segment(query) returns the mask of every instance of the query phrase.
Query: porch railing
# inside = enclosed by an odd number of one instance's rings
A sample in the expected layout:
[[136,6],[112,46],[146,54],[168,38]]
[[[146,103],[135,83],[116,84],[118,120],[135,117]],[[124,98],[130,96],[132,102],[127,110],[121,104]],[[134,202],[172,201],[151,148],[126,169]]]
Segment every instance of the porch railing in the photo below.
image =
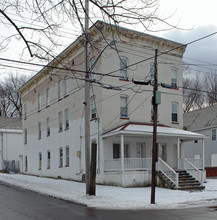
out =
[[[124,158],[124,165],[123,169],[126,170],[151,170],[152,164],[152,159],[150,158]],[[119,158],[115,159],[109,159],[105,160],[105,171],[118,171],[122,170],[121,163],[121,159]]]
[[203,179],[202,172],[193,164],[185,158],[182,158],[178,160],[178,168],[181,169],[185,170],[192,176],[197,180],[201,183],[199,184],[203,184]]
[[175,184],[176,188],[178,188],[178,173],[177,173],[164,161],[160,158],[158,158],[158,164],[157,168],[159,172],[160,171],[174,184]]
[[203,164],[203,159],[188,158],[186,158],[189,162],[199,169],[204,169]]

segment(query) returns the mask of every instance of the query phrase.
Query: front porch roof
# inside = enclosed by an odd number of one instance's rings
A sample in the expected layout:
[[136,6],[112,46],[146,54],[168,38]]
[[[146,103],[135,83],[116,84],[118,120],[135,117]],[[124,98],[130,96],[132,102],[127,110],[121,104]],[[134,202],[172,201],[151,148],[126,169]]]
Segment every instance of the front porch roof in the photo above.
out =
[[[112,136],[121,135],[121,134],[126,135],[137,135],[152,136],[153,132],[153,126],[154,125],[150,124],[132,123],[128,123],[126,124],[121,126],[111,131],[107,132],[102,135],[103,138]],[[160,137],[173,137],[180,138],[184,141],[188,141],[193,140],[203,139],[207,138],[207,136],[197,133],[189,131],[183,130],[165,126],[163,125],[158,125],[157,128],[157,135]]]

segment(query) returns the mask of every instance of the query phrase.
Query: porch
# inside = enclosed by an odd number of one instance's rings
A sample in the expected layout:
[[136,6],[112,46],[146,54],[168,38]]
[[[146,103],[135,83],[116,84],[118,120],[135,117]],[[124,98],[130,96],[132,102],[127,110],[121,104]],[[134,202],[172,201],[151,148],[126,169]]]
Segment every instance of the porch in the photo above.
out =
[[[114,186],[115,179],[119,179],[118,185],[127,186],[150,185],[151,183],[152,155],[152,126],[148,125],[129,124],[103,135],[104,141],[104,165],[103,163],[104,176],[107,182],[109,182],[109,176],[112,176],[112,181]],[[189,159],[183,158],[184,153],[182,147],[182,143],[185,141],[191,141],[197,139],[204,139],[203,135],[163,126],[164,127],[158,127],[158,146],[157,144],[158,160],[156,166],[158,171],[166,175],[178,188],[178,175],[177,170],[186,170],[189,172],[202,184],[205,180],[204,169],[204,157],[201,159],[187,158]],[[133,173],[137,173],[136,177],[132,177]],[[138,177],[143,174],[142,178]],[[125,184],[129,181],[129,185]],[[203,154],[204,152],[204,146],[203,148]]]

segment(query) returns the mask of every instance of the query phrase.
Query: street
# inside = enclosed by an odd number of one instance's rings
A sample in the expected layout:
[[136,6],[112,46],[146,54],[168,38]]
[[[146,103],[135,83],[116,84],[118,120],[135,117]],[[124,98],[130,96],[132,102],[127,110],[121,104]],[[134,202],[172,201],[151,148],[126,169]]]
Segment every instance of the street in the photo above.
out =
[[217,219],[217,207],[209,207],[189,209],[173,209],[171,210],[167,209],[161,210],[157,209],[149,210],[109,210],[97,209],[89,208],[85,206],[46,196],[27,190],[5,184],[5,183],[0,182],[0,219],[9,220],[33,220],[37,219],[42,220],[71,219],[86,220],[90,219],[117,220],[115,219],[122,220],[140,219],[155,220],[161,219],[172,220],[182,219],[189,220],[196,220]]

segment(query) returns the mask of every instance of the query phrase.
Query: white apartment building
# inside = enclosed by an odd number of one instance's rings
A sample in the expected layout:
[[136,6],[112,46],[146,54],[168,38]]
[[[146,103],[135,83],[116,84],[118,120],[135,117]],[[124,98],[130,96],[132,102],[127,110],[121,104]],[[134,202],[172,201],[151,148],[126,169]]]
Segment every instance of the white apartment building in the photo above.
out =
[[[153,82],[153,69],[155,48],[159,50],[158,63],[158,82],[170,84],[174,87],[169,89],[158,86],[161,93],[161,103],[158,107],[158,156],[172,169],[179,169],[179,162],[183,156],[182,142],[197,139],[203,139],[203,135],[190,132],[183,131],[182,100],[182,70],[181,66],[185,45],[146,34],[122,28],[117,28],[99,21],[89,29],[91,41],[89,52],[90,65],[97,63],[91,71],[91,106],[90,113],[91,143],[97,143],[97,183],[124,186],[141,186],[150,185],[151,177],[152,133],[153,114],[152,103],[153,85],[135,85],[131,80],[148,81]],[[20,90],[23,106],[23,114],[24,152],[23,158],[24,172],[29,174],[82,181],[85,176],[84,115],[84,40],[82,35],[26,83]]]

